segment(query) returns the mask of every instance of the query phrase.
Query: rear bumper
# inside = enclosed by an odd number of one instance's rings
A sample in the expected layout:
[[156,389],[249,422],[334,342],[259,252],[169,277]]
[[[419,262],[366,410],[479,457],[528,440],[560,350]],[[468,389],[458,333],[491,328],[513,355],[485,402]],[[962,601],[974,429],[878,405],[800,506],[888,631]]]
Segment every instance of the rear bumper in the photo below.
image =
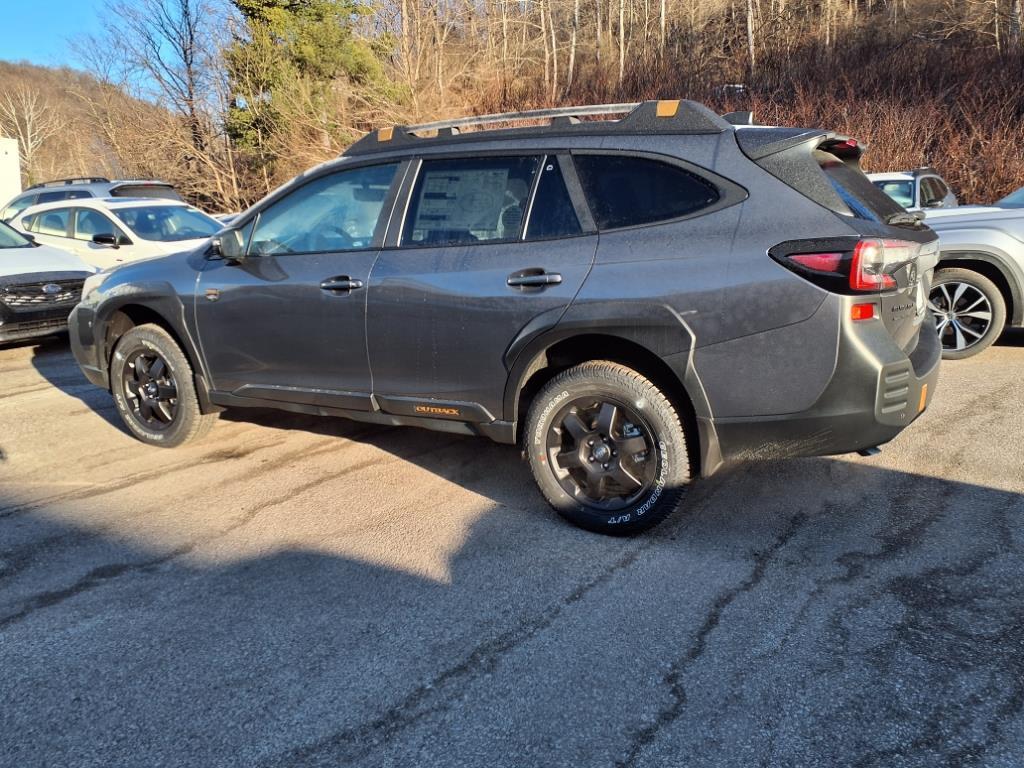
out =
[[909,356],[899,349],[879,321],[862,324],[847,320],[843,323],[835,371],[829,384],[812,407],[802,412],[765,417],[706,420],[702,427],[716,438],[718,450],[723,461],[787,457],[831,455],[854,452],[881,445],[893,439],[926,409],[934,395],[941,357],[941,345],[929,318],[921,324],[917,346]]

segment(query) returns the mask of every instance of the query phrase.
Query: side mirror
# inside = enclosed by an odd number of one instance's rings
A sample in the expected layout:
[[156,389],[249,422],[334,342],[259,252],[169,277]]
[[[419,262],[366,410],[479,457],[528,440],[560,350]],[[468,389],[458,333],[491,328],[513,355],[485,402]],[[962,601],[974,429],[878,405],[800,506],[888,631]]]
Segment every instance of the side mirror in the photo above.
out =
[[218,235],[213,238],[211,245],[211,253],[220,257],[230,263],[239,263],[245,259],[245,246],[242,231],[229,228],[221,231]]
[[94,244],[111,247],[116,249],[120,247],[119,238],[112,233],[98,233],[93,236],[92,241]]
[[36,238],[34,234],[21,232],[23,233],[20,233],[24,238],[33,243],[37,242],[36,241]]

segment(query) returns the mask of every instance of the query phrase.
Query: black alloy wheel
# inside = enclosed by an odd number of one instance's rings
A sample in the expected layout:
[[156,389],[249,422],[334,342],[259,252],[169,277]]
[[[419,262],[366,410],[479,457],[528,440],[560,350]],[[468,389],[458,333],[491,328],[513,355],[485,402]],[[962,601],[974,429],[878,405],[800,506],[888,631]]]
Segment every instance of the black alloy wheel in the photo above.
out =
[[558,482],[566,493],[586,506],[603,511],[613,511],[626,508],[648,493],[655,481],[657,466],[657,438],[641,415],[624,403],[608,398],[597,399],[583,397],[571,401],[556,415],[548,432],[547,448],[551,467]]
[[164,430],[172,425],[178,410],[178,396],[177,385],[169,368],[162,356],[150,350],[137,353],[123,369],[123,386],[133,415],[148,429]]

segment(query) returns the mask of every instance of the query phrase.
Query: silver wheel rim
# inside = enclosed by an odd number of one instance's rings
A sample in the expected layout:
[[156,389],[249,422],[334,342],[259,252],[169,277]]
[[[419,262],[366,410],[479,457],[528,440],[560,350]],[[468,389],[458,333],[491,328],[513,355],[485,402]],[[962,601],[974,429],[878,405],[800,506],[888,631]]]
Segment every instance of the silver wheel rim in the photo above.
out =
[[982,291],[969,283],[961,282],[948,282],[934,286],[930,294],[929,307],[935,315],[937,329],[944,351],[962,351],[970,348],[979,342],[987,335],[992,323],[992,305]]

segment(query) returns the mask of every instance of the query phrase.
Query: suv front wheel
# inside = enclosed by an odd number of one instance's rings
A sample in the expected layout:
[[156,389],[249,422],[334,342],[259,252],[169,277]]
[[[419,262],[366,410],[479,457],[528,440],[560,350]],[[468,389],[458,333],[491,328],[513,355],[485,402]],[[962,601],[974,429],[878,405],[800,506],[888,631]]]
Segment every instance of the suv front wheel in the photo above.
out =
[[117,410],[125,424],[135,437],[148,444],[165,447],[174,447],[205,435],[217,419],[217,414],[201,414],[190,363],[171,335],[157,324],[145,324],[130,329],[118,340],[113,353],[110,368],[111,388]]
[[648,379],[626,366],[608,361],[590,361],[566,370],[550,381],[532,401],[524,441],[533,476],[548,502],[567,520],[588,530],[615,535],[633,534],[655,526],[676,508],[690,480],[690,461],[681,418],[667,397]]

